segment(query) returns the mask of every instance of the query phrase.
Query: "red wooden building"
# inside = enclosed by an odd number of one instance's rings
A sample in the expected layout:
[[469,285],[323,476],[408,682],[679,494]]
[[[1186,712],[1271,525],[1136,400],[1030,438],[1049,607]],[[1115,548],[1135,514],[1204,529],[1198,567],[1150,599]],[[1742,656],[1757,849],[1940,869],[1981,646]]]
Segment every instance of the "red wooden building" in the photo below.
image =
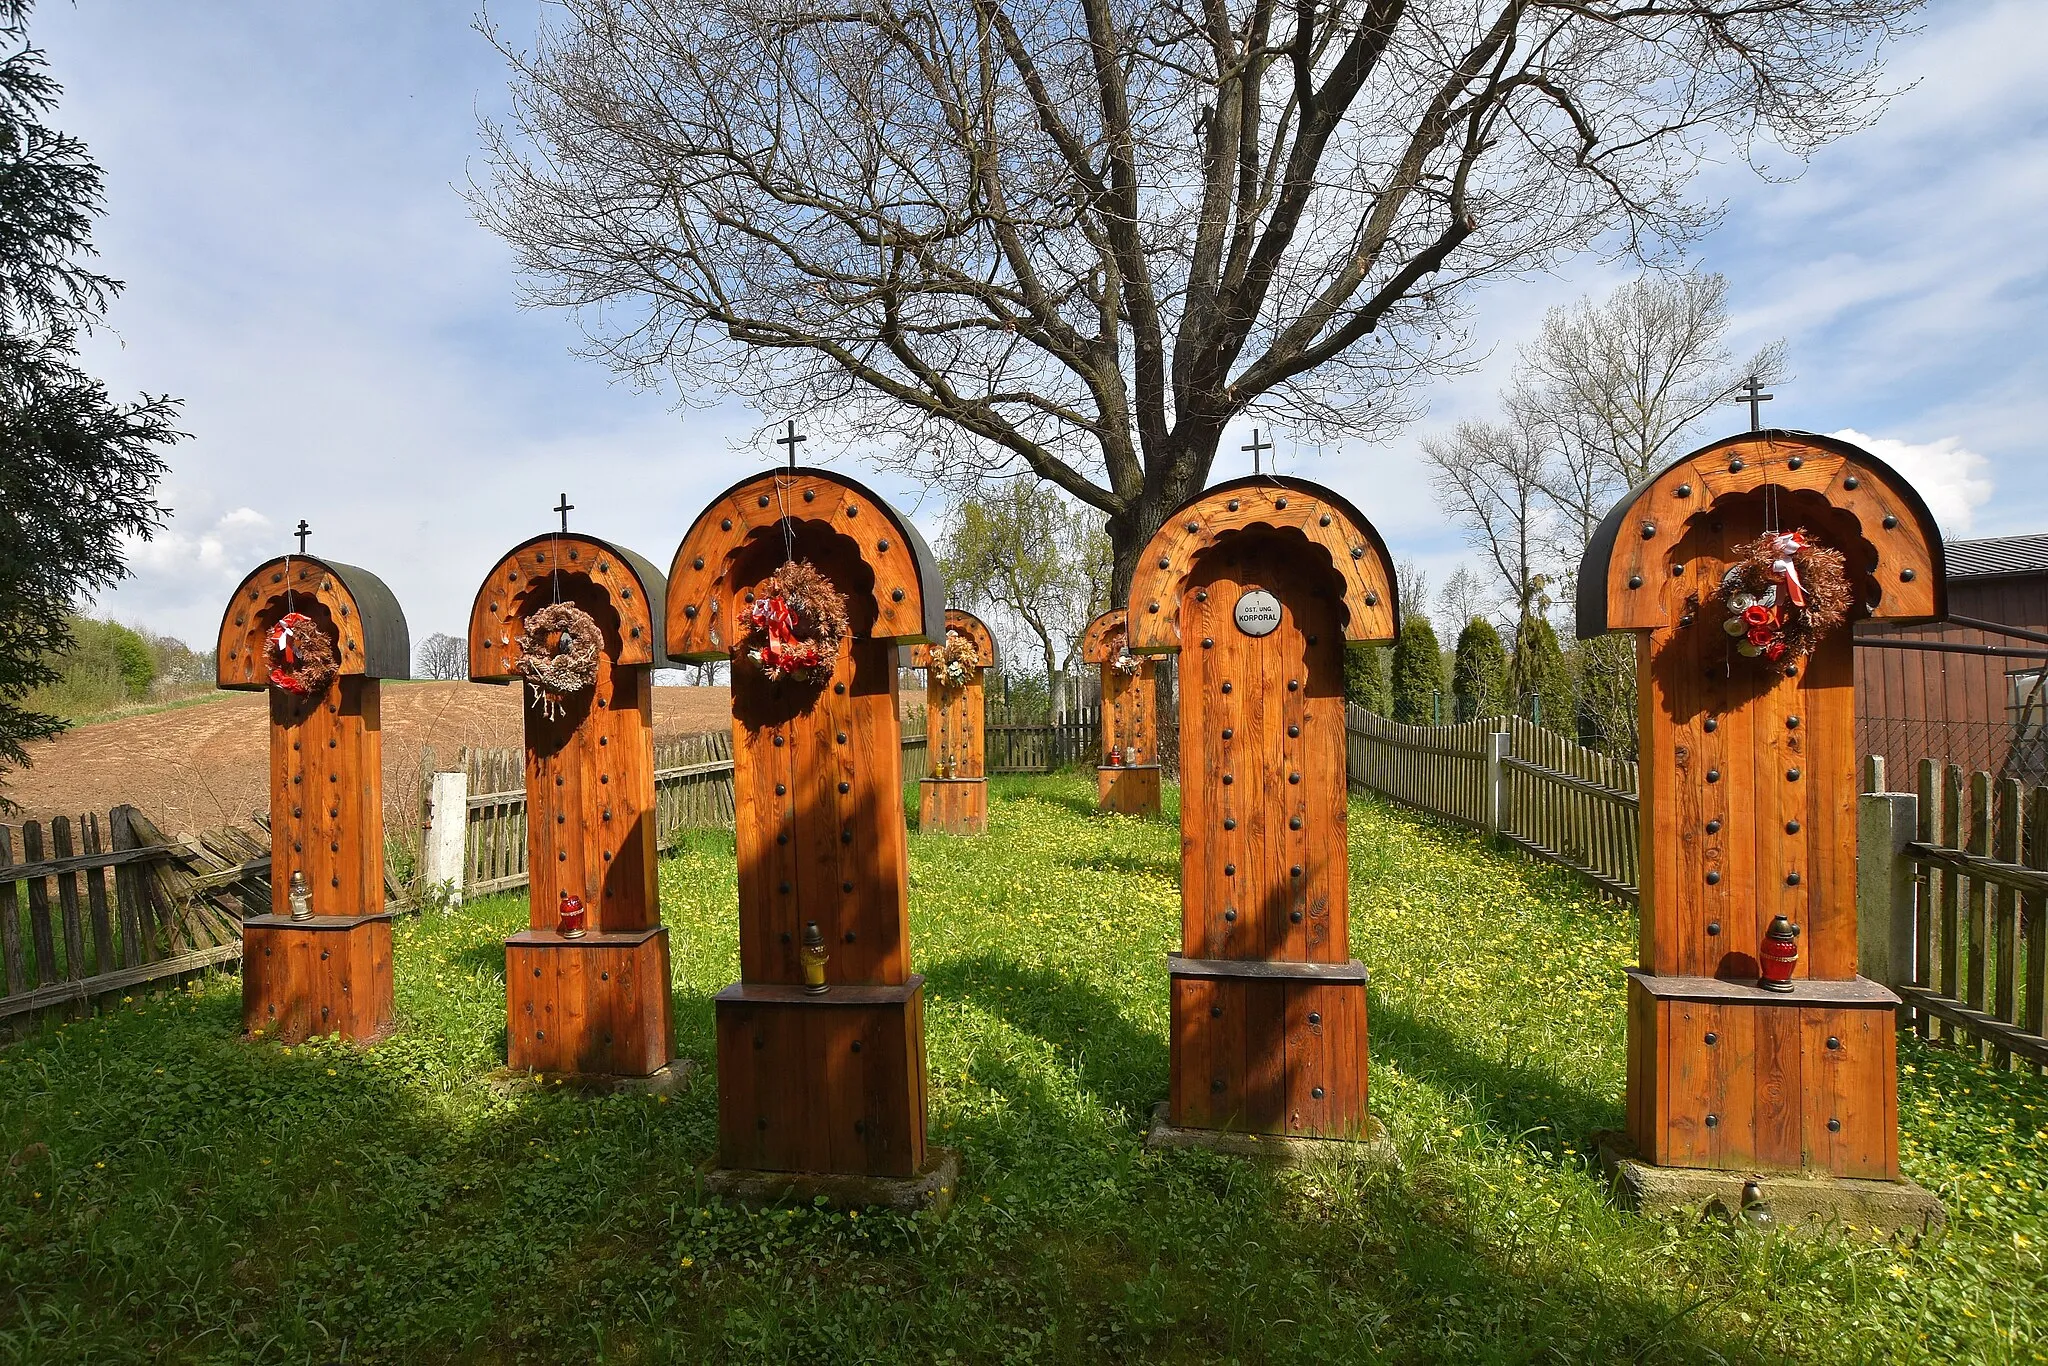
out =
[[1856,631],[1857,738],[1859,753],[1885,756],[1889,786],[1910,788],[1913,768],[1922,757],[2031,782],[2048,781],[2048,584],[2048,534],[1953,542],[1948,545],[1948,619],[1916,627],[1864,622]]

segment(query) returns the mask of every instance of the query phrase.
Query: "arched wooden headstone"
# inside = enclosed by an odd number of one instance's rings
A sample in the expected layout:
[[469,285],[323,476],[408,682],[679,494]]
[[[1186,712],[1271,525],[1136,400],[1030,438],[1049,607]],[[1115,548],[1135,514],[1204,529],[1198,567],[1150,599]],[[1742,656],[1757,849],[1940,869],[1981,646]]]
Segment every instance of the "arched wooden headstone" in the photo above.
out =
[[[217,686],[269,693],[272,912],[244,920],[243,1027],[289,1043],[332,1032],[360,1042],[380,1038],[394,1023],[391,924],[385,905],[380,680],[409,678],[410,644],[404,616],[386,584],[366,570],[297,553],[260,565],[237,586],[224,615],[217,643]],[[268,643],[273,629],[295,612],[331,644],[336,663],[332,678],[301,693],[273,682]],[[309,916],[293,919],[294,872]],[[312,632],[285,636],[287,651]]]
[[1227,1135],[1366,1140],[1377,1134],[1367,1106],[1366,970],[1349,952],[1347,896],[1344,651],[1392,639],[1398,618],[1390,562],[1377,532],[1347,501],[1318,484],[1263,476],[1206,491],[1169,516],[1141,555],[1127,610],[1130,647],[1138,654],[1180,652],[1183,951],[1171,958],[1171,1098],[1151,1141],[1235,1146]]
[[[927,1146],[921,978],[911,972],[897,665],[900,645],[943,639],[944,586],[917,530],[870,491],[841,475],[792,467],[748,478],[713,500],[686,534],[672,567],[665,639],[673,659],[731,659],[739,898],[741,980],[716,997],[719,1092],[719,1165],[706,1179],[712,1190],[745,1198],[817,1194],[848,1202],[915,1206],[949,1198],[957,1158]],[[850,630],[821,681],[769,678],[747,652],[763,638],[747,618],[772,576],[790,562],[811,564],[844,598]],[[815,925],[814,946],[826,955],[816,991],[806,991],[805,939]]]
[[[1817,1209],[1860,1223],[1922,1224],[1937,1204],[1899,1177],[1896,1135],[1895,995],[1858,974],[1856,766],[1851,625],[1828,631],[1807,658],[1750,656],[1728,631],[1723,579],[1746,542],[1792,530],[1845,556],[1852,620],[1926,621],[1945,614],[1944,552],[1939,530],[1913,487],[1869,453],[1835,438],[1771,430],[1723,440],[1681,459],[1630,492],[1604,519],[1580,566],[1578,635],[1635,631],[1640,704],[1641,883],[1640,966],[1628,975],[1628,1128],[1635,1160],[1618,1155],[1624,1194],[1648,1206],[1742,1202],[1744,1192],[1778,1206],[1779,1219]],[[1765,942],[1780,915],[1800,930],[1790,991],[1758,985]],[[1777,1174],[1804,1173],[1857,1181],[1789,1181]]]
[[1101,708],[1098,784],[1100,806],[1104,811],[1143,816],[1158,815],[1161,801],[1161,769],[1156,757],[1156,658],[1130,652],[1125,609],[1115,608],[1096,617],[1085,630],[1082,643],[1082,661],[1099,667]]
[[[578,532],[537,535],[507,553],[486,577],[475,598],[469,625],[469,672],[473,681],[518,684],[523,698],[530,923],[506,942],[508,1066],[546,1074],[668,1079],[673,1051],[668,934],[660,924],[656,878],[655,786],[652,747],[652,672],[667,662],[661,643],[665,580],[650,562],[620,546]],[[553,689],[520,674],[527,620],[559,603],[587,615],[599,634],[587,687]],[[542,618],[533,641],[537,653],[572,646]]]
[[984,671],[996,663],[994,636],[983,622],[963,610],[947,608],[944,615],[946,635],[964,641],[973,656],[957,669],[949,667],[938,642],[910,647],[910,665],[927,669],[926,739],[929,773],[920,780],[919,829],[962,835],[979,835],[987,832]]

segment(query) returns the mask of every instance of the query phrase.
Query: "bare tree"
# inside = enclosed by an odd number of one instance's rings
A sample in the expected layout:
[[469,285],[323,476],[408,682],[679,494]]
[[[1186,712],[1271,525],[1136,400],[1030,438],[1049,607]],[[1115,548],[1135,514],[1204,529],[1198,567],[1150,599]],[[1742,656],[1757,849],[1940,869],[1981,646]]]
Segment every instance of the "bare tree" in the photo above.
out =
[[1065,682],[1087,623],[1107,606],[1111,565],[1108,541],[1088,510],[1043,484],[1022,479],[997,482],[960,501],[951,514],[941,544],[941,566],[953,595],[963,607],[991,611],[993,627],[1004,636],[1020,627],[1042,659],[1052,713],[1059,716],[1065,702]]
[[481,219],[512,244],[534,302],[579,310],[594,354],[640,381],[735,392],[764,409],[810,409],[826,435],[857,435],[921,477],[959,482],[1021,467],[1107,516],[1120,601],[1143,543],[1173,505],[1205,483],[1224,426],[1243,413],[1281,412],[1316,436],[1383,436],[1406,417],[1410,383],[1460,362],[1464,297],[1475,284],[1549,264],[1598,242],[1648,258],[1705,228],[1714,212],[1684,195],[1690,172],[1713,146],[1805,153],[1876,116],[1881,45],[1901,31],[1918,0],[1214,0],[1202,7],[1148,0],[565,0],[546,11],[530,51],[481,22],[513,70],[511,118],[484,126],[491,170],[471,194]]
[[1528,429],[1555,460],[1547,492],[1558,509],[1559,560],[1574,567],[1597,524],[1617,497],[1680,454],[1685,443],[1746,376],[1771,384],[1783,378],[1784,344],[1776,341],[1739,362],[1727,349],[1727,283],[1720,274],[1685,273],[1673,275],[1646,274],[1619,288],[1598,304],[1589,299],[1548,311],[1540,337],[1521,351],[1518,369],[1504,403],[1511,421]]
[[1515,422],[1497,423],[1461,422],[1448,436],[1423,440],[1423,456],[1433,469],[1432,482],[1447,514],[1466,528],[1467,536],[1497,577],[1514,609],[1517,624],[1536,609],[1548,578],[1543,571],[1547,537],[1549,461],[1529,429]]
[[439,680],[462,680],[468,678],[468,648],[464,640],[445,633],[433,633],[424,638],[417,647],[416,671],[421,678]]
[[1474,619],[1487,619],[1500,605],[1500,596],[1489,592],[1485,583],[1468,565],[1460,565],[1439,590],[1437,600],[1439,612],[1447,628],[1454,626],[1461,630]]

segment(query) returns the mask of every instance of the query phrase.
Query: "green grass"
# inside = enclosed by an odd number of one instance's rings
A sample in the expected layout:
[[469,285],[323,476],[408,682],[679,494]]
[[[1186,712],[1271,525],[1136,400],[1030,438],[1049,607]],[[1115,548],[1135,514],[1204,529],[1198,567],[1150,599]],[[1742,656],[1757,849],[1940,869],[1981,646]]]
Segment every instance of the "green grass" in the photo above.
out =
[[[715,1087],[709,1075],[676,1100],[494,1093],[480,1079],[502,1060],[502,936],[523,923],[523,906],[503,898],[401,924],[397,950],[402,1034],[376,1049],[238,1043],[237,984],[225,978],[42,1033],[0,1053],[0,1137],[17,1161],[0,1169],[0,1358],[19,1361],[1245,1361],[2040,1361],[2048,1344],[2046,1085],[1946,1050],[1905,1043],[1901,1108],[1907,1169],[1951,1204],[1952,1235],[1920,1251],[1651,1222],[1614,1210],[1586,1161],[1591,1133],[1619,1126],[1623,1067],[1620,968],[1630,958],[1632,915],[1593,899],[1565,874],[1496,855],[1474,839],[1370,802],[1353,805],[1354,950],[1373,967],[1373,1097],[1406,1162],[1391,1178],[1339,1163],[1288,1173],[1200,1153],[1148,1154],[1141,1129],[1167,1078],[1165,953],[1177,935],[1176,829],[1094,815],[1091,784],[1064,778],[998,780],[989,839],[913,838],[913,943],[927,986],[933,1136],[965,1153],[957,1207],[944,1218],[724,1209],[701,1198],[693,1173],[714,1147]],[[711,994],[736,976],[732,842],[704,836],[662,866],[665,916],[673,931],[679,1047],[702,1064],[711,1051]]]

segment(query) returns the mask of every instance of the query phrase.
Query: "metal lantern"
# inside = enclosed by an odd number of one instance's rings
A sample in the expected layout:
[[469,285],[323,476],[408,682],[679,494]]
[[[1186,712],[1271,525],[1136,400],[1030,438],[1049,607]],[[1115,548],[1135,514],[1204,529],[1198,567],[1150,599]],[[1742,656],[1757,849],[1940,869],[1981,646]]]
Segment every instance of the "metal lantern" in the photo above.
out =
[[1764,989],[1782,992],[1793,991],[1793,972],[1799,958],[1797,940],[1800,930],[1785,915],[1775,917],[1766,933],[1760,950],[1761,972],[1759,984]]
[[564,890],[559,893],[558,914],[558,931],[562,938],[572,939],[583,937],[587,932],[587,910],[581,898]]
[[295,870],[291,873],[288,896],[290,909],[290,920],[301,921],[312,919],[314,914],[311,904],[309,886],[302,871]]
[[828,959],[824,938],[816,921],[806,922],[802,940],[801,959],[804,983],[803,990],[808,994],[824,994],[828,989],[825,979],[825,970]]

